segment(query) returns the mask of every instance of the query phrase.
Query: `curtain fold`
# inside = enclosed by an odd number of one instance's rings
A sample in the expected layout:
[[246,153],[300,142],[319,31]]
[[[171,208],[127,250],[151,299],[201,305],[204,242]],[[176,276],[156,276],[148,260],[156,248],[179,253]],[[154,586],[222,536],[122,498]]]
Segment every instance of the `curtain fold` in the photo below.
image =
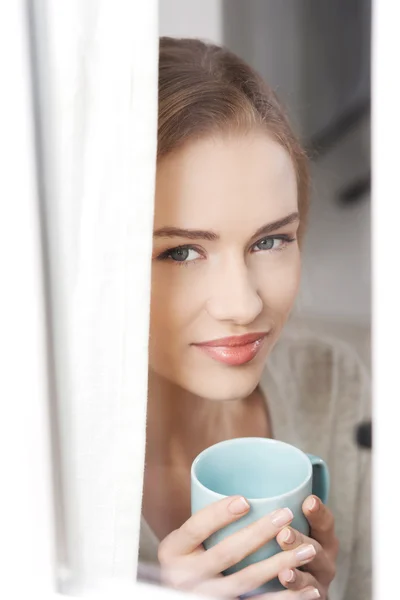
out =
[[60,450],[59,465],[64,505],[64,563],[59,573],[67,590],[110,577],[135,579],[144,454],[151,249],[156,150],[158,53],[157,1],[151,0],[141,3],[130,0],[72,0],[61,2],[37,2],[37,35],[39,80],[42,101],[41,122],[45,187],[45,206],[52,309],[52,326]]

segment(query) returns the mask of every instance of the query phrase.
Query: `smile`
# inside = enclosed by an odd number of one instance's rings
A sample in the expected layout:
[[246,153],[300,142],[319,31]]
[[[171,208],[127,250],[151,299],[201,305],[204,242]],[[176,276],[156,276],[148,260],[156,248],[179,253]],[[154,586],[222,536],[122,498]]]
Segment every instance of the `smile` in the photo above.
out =
[[238,366],[248,363],[253,360],[261,349],[267,333],[264,332],[223,338],[193,345],[200,349],[213,359],[219,362],[232,366]]

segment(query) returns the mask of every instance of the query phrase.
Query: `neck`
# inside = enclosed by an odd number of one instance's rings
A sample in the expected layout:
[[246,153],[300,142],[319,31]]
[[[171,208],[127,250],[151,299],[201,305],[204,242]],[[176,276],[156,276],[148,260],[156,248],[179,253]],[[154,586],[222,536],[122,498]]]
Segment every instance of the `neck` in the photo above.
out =
[[225,401],[214,401],[197,396],[150,371],[148,398],[146,448],[146,461],[147,465],[179,466],[188,468],[199,452],[210,445],[234,436],[237,425],[242,423],[248,411],[250,399],[241,399]]
[[226,439],[251,436],[264,437],[269,436],[268,416],[264,398],[258,389],[248,397],[225,401],[214,401],[199,397],[150,372],[148,400],[146,442],[146,465],[144,479],[143,515],[158,538],[162,539],[190,517],[190,467],[196,456],[207,447]]

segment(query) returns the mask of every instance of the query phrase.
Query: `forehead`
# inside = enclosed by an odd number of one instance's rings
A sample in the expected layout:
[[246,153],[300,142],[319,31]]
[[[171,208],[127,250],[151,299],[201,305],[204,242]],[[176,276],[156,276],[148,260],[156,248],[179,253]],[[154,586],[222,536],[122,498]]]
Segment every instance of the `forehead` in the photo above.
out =
[[250,133],[246,135],[235,135],[212,137],[194,141],[162,159],[157,167],[155,210],[155,228],[169,225],[189,228],[195,226],[199,228],[222,230],[226,222],[258,227],[261,219],[266,222],[279,219],[297,209],[297,188],[295,172],[290,156],[281,145],[264,133]]

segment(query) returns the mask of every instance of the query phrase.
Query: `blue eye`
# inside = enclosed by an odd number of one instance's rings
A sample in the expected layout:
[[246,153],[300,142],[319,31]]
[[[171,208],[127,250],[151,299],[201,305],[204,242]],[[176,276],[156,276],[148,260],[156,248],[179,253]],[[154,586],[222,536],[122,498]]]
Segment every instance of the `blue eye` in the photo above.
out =
[[184,246],[180,246],[168,250],[162,253],[159,257],[160,260],[169,260],[178,263],[186,263],[194,261],[201,257],[199,252],[193,248]]
[[254,247],[260,250],[270,250],[274,248],[274,245],[275,241],[283,241],[281,240],[277,240],[273,238],[265,238],[256,244]]
[[188,258],[189,254],[189,249],[185,248],[174,248],[176,249],[172,249],[169,253],[169,257],[174,260],[179,262],[183,262],[184,261]]
[[287,235],[281,235],[279,236],[271,237],[267,237],[262,239],[255,244],[254,244],[252,248],[254,252],[268,251],[283,250],[289,243],[294,242],[296,238],[291,237]]

